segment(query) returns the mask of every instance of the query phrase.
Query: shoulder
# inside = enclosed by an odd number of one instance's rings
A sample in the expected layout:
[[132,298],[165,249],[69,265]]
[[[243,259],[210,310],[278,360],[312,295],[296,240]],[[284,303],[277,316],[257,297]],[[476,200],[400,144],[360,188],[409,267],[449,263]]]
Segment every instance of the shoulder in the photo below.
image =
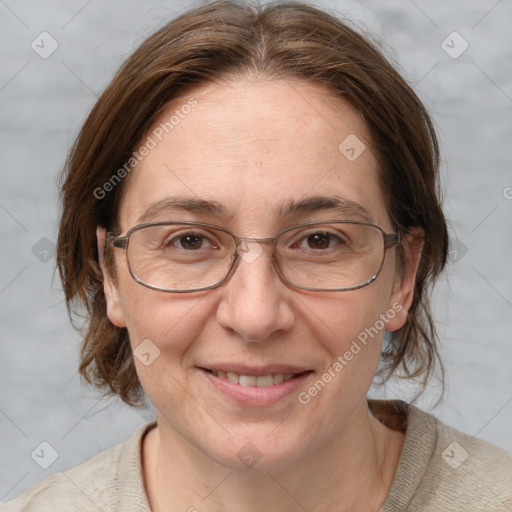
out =
[[379,512],[460,512],[497,512],[512,511],[512,456],[503,450],[487,442],[459,431],[446,425],[434,416],[402,401],[369,400],[369,406],[374,416],[391,429],[403,431],[406,435],[392,485],[388,495]]
[[112,512],[119,509],[119,501],[121,493],[123,487],[130,487],[132,493],[136,493],[142,507],[133,507],[132,510],[145,510],[145,495],[142,491],[143,487],[140,466],[140,446],[143,436],[155,424],[151,423],[140,427],[129,439],[98,454],[82,464],[71,469],[53,474],[30,486],[18,497],[0,507],[1,512],[62,512],[71,510]]
[[[111,473],[115,473],[124,443],[122,443],[100,453],[84,463],[69,470],[50,475],[30,486],[17,498],[1,507],[1,512],[54,512],[63,510],[67,507],[79,507],[85,511],[102,509],[109,510],[107,493],[114,491],[116,477]],[[101,492],[100,481],[106,487]]]
[[512,455],[488,442],[461,432],[443,423],[434,416],[413,406],[408,405],[406,440],[399,466],[402,476],[407,472],[414,477],[409,481],[411,493],[404,510],[419,511],[436,511],[495,512],[512,510]]
[[[512,510],[512,455],[492,444],[473,436],[461,432],[435,419],[437,439],[435,449],[429,462],[422,487],[425,493],[429,493],[432,501],[452,506],[451,510],[461,510],[461,506],[468,511],[484,511],[488,512]],[[420,412],[419,417],[423,417],[428,413]]]

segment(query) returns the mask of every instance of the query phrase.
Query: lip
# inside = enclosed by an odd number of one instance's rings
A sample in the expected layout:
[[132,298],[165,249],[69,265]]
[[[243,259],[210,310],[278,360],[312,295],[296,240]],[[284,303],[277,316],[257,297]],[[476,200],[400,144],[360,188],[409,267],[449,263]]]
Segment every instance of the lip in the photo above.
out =
[[[208,384],[219,394],[224,396],[240,405],[250,407],[266,407],[271,406],[288,397],[292,396],[296,396],[298,390],[303,384],[314,372],[310,370],[297,369],[295,366],[295,371],[281,371],[282,368],[287,369],[294,368],[289,366],[270,366],[263,367],[265,372],[270,373],[296,373],[303,372],[291,379],[269,387],[243,386],[239,384],[235,384],[226,379],[219,378],[204,368],[198,368],[200,374],[206,379]],[[261,367],[257,369],[252,368],[253,372],[259,373],[243,373],[251,369],[238,366],[219,365],[219,367],[210,369],[239,368],[233,373],[240,373],[244,375],[263,375]],[[279,370],[269,371],[268,368],[278,368]]]

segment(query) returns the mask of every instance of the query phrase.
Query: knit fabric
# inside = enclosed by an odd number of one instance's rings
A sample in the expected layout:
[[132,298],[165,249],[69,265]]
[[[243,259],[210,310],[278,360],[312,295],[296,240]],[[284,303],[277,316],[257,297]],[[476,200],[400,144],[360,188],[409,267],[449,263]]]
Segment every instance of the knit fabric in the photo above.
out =
[[[445,425],[433,416],[411,405],[398,401],[379,401],[370,400],[369,405],[376,416],[389,426],[399,429],[400,424],[406,429],[404,444],[393,483],[389,493],[379,512],[499,512],[512,511],[512,455],[491,444],[458,431]],[[69,470],[51,475],[29,487],[16,499],[0,507],[1,512],[68,512],[72,511],[89,512],[151,512],[143,484],[141,452],[143,436],[156,425],[152,422],[142,426],[126,441],[102,452],[83,464]]]

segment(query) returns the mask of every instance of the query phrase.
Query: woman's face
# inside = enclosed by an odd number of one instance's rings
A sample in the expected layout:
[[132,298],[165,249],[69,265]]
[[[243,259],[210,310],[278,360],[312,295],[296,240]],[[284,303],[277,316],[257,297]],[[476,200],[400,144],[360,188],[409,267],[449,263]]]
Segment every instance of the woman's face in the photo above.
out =
[[[412,271],[400,279],[396,271],[396,249],[388,248],[382,272],[371,285],[352,291],[334,292],[303,291],[289,288],[279,278],[271,262],[271,246],[261,245],[262,252],[255,258],[241,258],[235,271],[224,285],[207,291],[179,294],[156,291],[140,285],[130,277],[124,252],[115,248],[117,280],[105,279],[109,319],[118,326],[127,327],[133,350],[145,340],[146,364],[134,357],[141,384],[158,412],[160,432],[177,434],[196,449],[225,466],[241,469],[248,458],[261,456],[258,467],[270,469],[284,468],[330,444],[338,436],[350,432],[366,413],[365,398],[377,368],[384,330],[394,331],[403,325],[410,302],[416,261],[412,258]],[[121,233],[144,221],[187,220],[219,225],[242,237],[271,237],[286,227],[302,223],[336,219],[366,220],[361,214],[362,209],[389,234],[397,231],[389,219],[377,177],[378,170],[361,117],[344,101],[334,97],[320,85],[299,81],[241,81],[228,85],[213,84],[196,88],[191,94],[197,103],[193,108],[180,109],[191,96],[176,101],[164,111],[149,132],[156,144],[129,175],[120,209]],[[242,375],[310,372],[272,388],[244,387],[213,376],[203,368],[221,368],[240,367]],[[334,198],[358,204],[363,208],[300,210],[282,216],[285,206],[314,197]],[[163,206],[162,200],[178,198],[215,202],[224,212]],[[175,113],[172,129],[152,132]]]

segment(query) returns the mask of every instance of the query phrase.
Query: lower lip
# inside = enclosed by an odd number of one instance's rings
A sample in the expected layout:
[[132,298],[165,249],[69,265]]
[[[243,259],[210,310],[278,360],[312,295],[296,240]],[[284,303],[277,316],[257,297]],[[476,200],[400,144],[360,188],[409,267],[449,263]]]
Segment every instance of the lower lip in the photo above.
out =
[[210,384],[216,389],[232,400],[242,405],[256,407],[261,407],[270,406],[278,402],[284,398],[293,394],[297,394],[298,389],[303,385],[304,381],[314,373],[310,371],[303,373],[291,379],[269,387],[245,386],[233,383],[227,379],[218,377],[205,369],[199,368],[201,374],[205,376]]

